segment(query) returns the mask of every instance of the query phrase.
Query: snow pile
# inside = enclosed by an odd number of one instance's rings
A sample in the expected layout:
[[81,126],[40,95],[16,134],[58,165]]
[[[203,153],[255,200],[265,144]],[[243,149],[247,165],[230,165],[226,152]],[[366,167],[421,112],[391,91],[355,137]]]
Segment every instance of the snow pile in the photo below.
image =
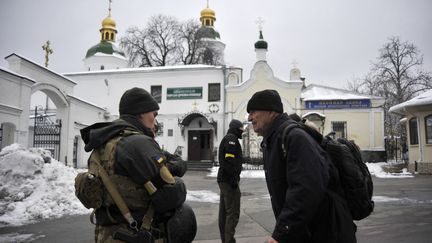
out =
[[51,158],[49,151],[34,148],[30,149],[26,149],[18,144],[13,144],[3,149],[0,153],[0,226],[27,224],[46,219],[58,218],[65,215],[80,214],[87,214],[91,212],[83,206],[75,196],[74,179],[78,172],[74,169],[63,164]]
[[403,168],[401,173],[395,173],[385,172],[383,169],[383,167],[387,166],[389,164],[385,162],[380,162],[378,163],[366,163],[371,174],[372,175],[379,178],[410,178],[414,177],[412,173],[409,172],[408,173],[406,168]]

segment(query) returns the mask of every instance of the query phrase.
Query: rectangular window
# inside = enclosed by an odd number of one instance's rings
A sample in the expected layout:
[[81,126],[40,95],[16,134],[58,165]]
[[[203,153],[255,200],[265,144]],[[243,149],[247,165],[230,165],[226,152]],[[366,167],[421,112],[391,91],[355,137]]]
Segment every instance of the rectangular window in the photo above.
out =
[[151,86],[151,94],[158,103],[161,103],[162,93],[162,86],[160,85],[156,85],[158,86]]
[[336,122],[332,122],[332,130],[335,134],[334,137],[335,139],[340,138],[346,138],[347,136],[347,123],[344,121],[334,121]]
[[410,144],[413,145],[417,145],[418,143],[418,134],[417,123],[417,119],[415,118],[413,118],[409,120],[409,130]]
[[219,101],[221,100],[220,83],[209,83],[208,86],[208,100],[209,102],[214,101]]
[[171,137],[173,136],[173,129],[168,129],[168,136]]
[[432,144],[432,115],[428,115],[430,116],[425,117],[425,123],[426,139],[426,144]]

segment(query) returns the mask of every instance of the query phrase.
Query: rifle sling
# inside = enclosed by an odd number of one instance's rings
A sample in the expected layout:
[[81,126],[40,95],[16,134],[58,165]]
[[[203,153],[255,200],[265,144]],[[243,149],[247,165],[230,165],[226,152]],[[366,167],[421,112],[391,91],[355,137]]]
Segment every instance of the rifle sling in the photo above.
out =
[[[138,226],[136,221],[133,217],[126,203],[121,195],[112,181],[109,177],[106,171],[100,163],[101,157],[105,157],[102,159],[107,159],[107,151],[109,155],[109,160],[113,160],[114,153],[109,150],[115,150],[116,146],[118,142],[122,137],[120,137],[113,139],[107,143],[102,156],[99,150],[95,151],[94,156],[96,156],[95,161],[98,167],[98,173],[101,178],[103,183],[116,205],[131,228],[138,231]],[[142,220],[142,229],[150,230],[152,221],[154,216],[154,209],[151,203],[145,215]],[[149,192],[149,194],[153,194],[157,189],[153,191]]]

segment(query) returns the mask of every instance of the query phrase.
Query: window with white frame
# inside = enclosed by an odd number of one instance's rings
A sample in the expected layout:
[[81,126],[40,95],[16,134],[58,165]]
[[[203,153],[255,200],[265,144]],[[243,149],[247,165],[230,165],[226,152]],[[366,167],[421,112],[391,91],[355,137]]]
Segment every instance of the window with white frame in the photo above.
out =
[[416,117],[409,119],[409,130],[410,144],[413,145],[417,145],[419,141],[418,140],[417,118]]

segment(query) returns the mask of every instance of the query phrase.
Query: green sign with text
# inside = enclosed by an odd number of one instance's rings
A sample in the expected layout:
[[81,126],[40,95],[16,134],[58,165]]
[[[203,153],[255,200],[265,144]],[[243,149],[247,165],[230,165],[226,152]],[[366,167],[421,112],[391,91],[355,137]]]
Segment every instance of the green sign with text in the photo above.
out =
[[201,99],[202,97],[202,87],[186,87],[184,88],[167,88],[167,100],[186,99]]

